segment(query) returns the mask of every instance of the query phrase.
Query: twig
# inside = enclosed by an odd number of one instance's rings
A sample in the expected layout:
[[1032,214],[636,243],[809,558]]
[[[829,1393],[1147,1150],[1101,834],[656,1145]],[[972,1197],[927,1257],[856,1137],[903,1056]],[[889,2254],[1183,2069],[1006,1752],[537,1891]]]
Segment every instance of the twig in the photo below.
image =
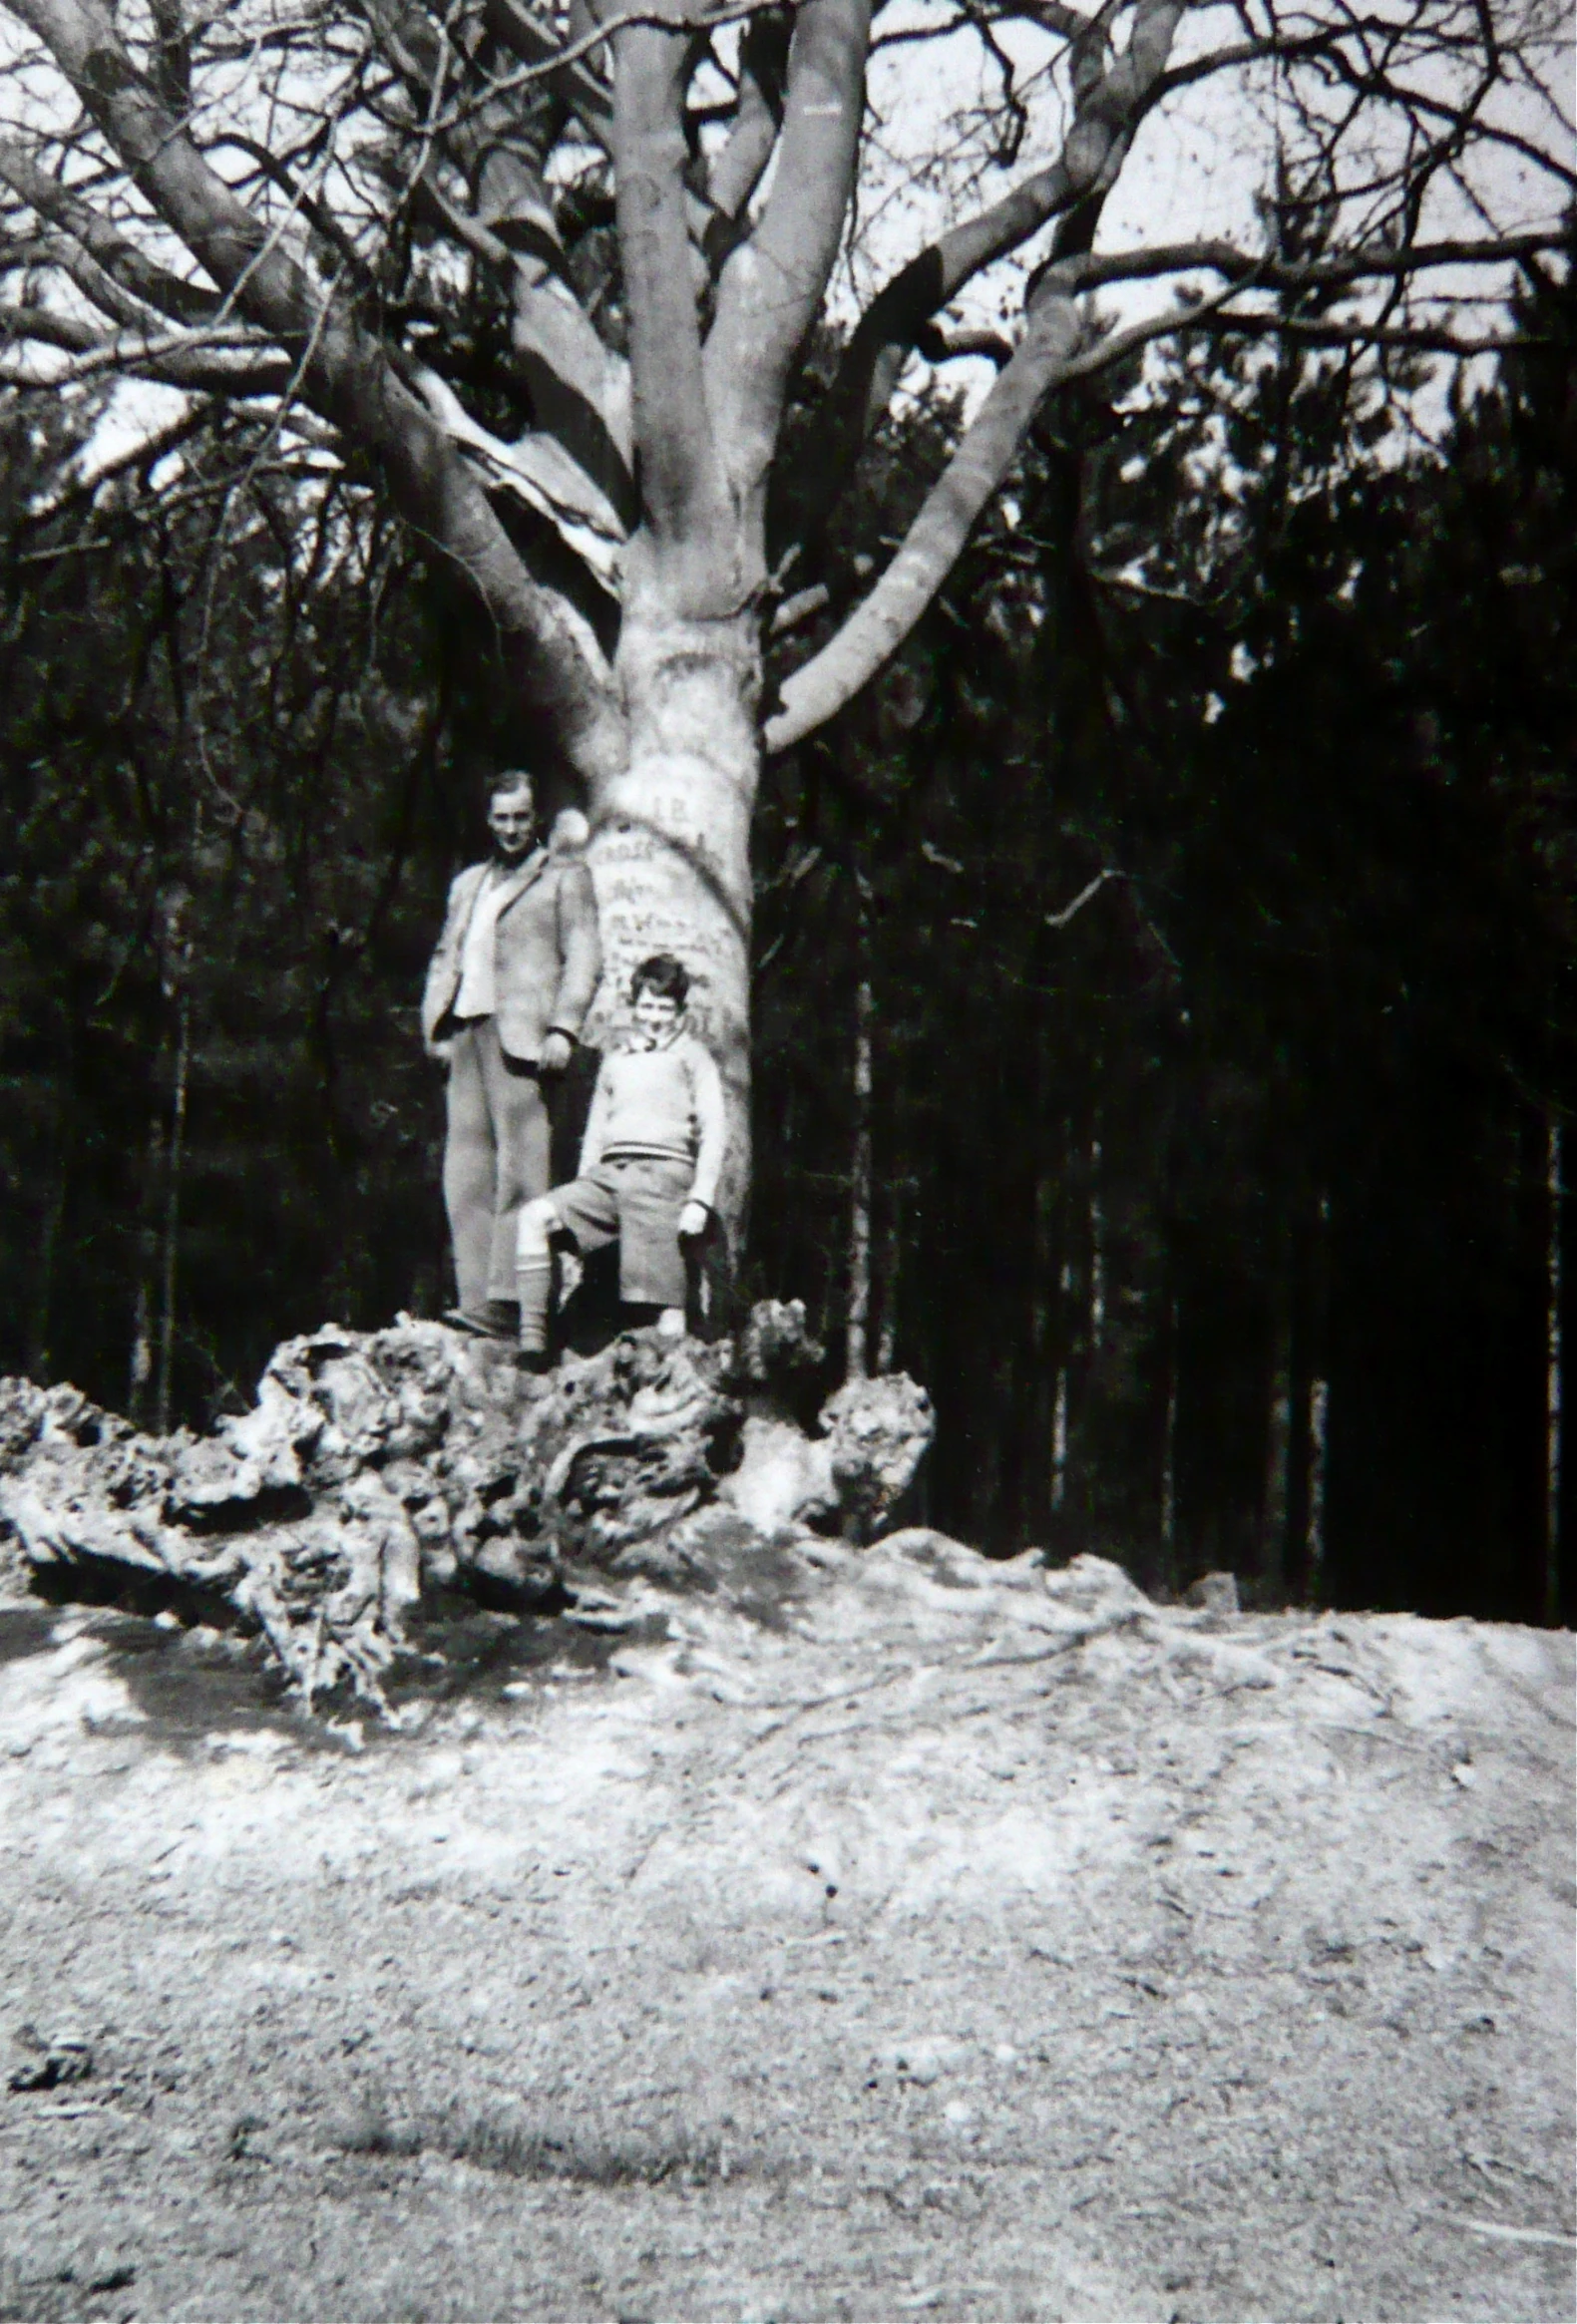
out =
[[1488,2237],[1551,2245],[1568,2249],[1577,2249],[1577,2235],[1537,2228],[1521,2227],[1507,2223],[1480,2220],[1463,2215],[1443,2214],[1446,2222]]
[[1110,881],[1128,879],[1128,874],[1107,867],[1098,873],[1061,912],[1045,914],[1044,925],[1057,930],[1065,928],[1085,905],[1090,902],[1101,888]]

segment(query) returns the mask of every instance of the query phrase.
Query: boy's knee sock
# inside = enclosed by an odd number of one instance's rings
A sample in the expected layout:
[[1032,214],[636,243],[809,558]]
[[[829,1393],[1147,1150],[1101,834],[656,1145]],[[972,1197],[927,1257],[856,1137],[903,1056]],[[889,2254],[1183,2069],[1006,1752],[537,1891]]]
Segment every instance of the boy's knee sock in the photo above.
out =
[[553,1289],[553,1256],[549,1237],[553,1224],[551,1204],[541,1199],[528,1204],[521,1214],[518,1231],[516,1281],[519,1304],[520,1347],[526,1354],[546,1354]]
[[552,1289],[553,1265],[551,1253],[545,1252],[540,1256],[533,1254],[518,1261],[517,1271],[520,1323],[520,1346],[527,1354],[547,1353]]

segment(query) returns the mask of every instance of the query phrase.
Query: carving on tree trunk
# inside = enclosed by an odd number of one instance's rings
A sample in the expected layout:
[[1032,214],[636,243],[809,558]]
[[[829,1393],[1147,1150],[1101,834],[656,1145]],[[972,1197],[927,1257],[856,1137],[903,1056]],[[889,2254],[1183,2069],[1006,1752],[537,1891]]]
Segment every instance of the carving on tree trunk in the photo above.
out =
[[[1092,11],[1036,0],[897,28],[864,0],[552,11],[525,0],[329,0],[314,10],[119,17],[101,0],[5,0],[18,32],[3,69],[25,89],[0,148],[0,384],[52,396],[129,378],[267,413],[268,440],[340,464],[359,492],[385,495],[474,606],[480,636],[497,649],[523,748],[558,760],[589,792],[613,965],[608,1009],[645,934],[693,964],[736,1120],[728,1206],[740,1218],[747,1184],[749,834],[761,748],[787,749],[838,714],[901,645],[941,588],[1046,400],[1160,335],[1206,331],[1393,354],[1462,356],[1509,343],[1506,328],[1461,321],[1456,284],[1503,297],[1512,269],[1557,251],[1576,182],[1558,115],[1541,100],[1559,31],[1534,15],[1509,28],[1465,0],[1367,17],[1328,0],[1257,32],[1202,18],[1180,59],[1181,0],[1117,0]],[[760,625],[786,591],[814,608],[829,518],[915,361],[986,349],[998,367],[885,568],[762,703]],[[1263,247],[1167,228],[1126,249],[1093,246],[1134,148],[1205,84],[1243,129],[1245,168],[1261,168]],[[917,152],[906,182],[885,125],[912,113],[899,55],[930,79],[929,39],[965,44],[1003,82],[1003,107],[980,107],[959,154]],[[1104,338],[1079,302],[1095,284],[1151,281],[1181,293]],[[782,474],[785,403],[833,371],[792,475]]]
[[761,679],[755,623],[740,617],[718,622],[626,623],[617,662],[631,738],[629,764],[592,790],[593,834],[589,854],[597,896],[605,969],[592,1038],[621,1020],[633,968],[652,953],[669,952],[683,960],[695,979],[687,1006],[691,1027],[717,1060],[729,1110],[729,1142],[717,1207],[735,1236],[742,1222],[749,1172],[749,962],[752,898],[748,839],[760,759],[755,707]]

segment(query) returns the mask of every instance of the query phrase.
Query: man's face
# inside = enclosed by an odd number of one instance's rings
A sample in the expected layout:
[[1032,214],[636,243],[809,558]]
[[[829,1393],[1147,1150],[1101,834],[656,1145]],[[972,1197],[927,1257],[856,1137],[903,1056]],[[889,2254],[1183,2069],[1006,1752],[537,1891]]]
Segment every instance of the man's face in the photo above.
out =
[[645,1047],[663,1047],[675,1034],[682,1011],[679,1003],[669,996],[657,993],[643,985],[635,994],[632,1005],[635,1027]]
[[489,806],[488,825],[499,853],[508,861],[518,860],[532,845],[536,828],[534,796],[529,784],[494,793]]

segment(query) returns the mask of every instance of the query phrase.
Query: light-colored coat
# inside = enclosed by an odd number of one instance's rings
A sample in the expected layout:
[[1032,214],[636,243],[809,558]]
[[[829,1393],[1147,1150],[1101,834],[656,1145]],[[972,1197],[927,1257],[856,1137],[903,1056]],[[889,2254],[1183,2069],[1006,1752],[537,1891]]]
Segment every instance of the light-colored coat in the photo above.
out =
[[[579,858],[560,859],[539,848],[517,868],[498,916],[496,942],[496,1019],[501,1045],[509,1057],[535,1064],[548,1030],[559,1028],[578,1038],[600,978],[601,955],[595,900],[589,869]],[[485,862],[465,868],[452,883],[444,927],[427,974],[421,1013],[423,1039],[431,1052],[442,1055],[448,1018],[460,985],[465,940],[470,918],[489,867]]]

